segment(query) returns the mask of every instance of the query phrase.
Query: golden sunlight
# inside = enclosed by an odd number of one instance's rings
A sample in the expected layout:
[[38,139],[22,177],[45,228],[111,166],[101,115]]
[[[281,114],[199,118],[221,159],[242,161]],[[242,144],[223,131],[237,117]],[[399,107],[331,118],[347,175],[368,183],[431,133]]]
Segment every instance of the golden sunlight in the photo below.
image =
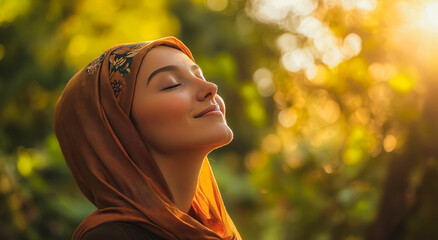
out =
[[424,13],[426,14],[422,14],[423,18],[424,19],[422,19],[425,25],[438,32],[438,1],[434,2],[430,2],[425,4],[424,9]]

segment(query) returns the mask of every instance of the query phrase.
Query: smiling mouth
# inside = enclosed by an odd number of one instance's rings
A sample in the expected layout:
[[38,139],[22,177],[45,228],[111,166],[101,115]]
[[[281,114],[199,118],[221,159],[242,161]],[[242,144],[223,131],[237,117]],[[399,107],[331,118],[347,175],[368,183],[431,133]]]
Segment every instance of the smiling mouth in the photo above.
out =
[[221,113],[219,105],[215,104],[216,105],[212,105],[204,110],[200,113],[195,116],[194,117],[194,118],[198,118],[201,117],[210,112],[220,112],[222,115],[222,111]]

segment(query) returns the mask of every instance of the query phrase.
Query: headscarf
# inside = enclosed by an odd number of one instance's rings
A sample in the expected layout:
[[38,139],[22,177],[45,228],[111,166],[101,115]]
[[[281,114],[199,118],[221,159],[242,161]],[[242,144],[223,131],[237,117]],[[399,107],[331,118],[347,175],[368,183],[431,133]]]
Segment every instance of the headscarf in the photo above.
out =
[[92,61],[69,80],[55,106],[54,129],[67,165],[70,169],[81,191],[98,209],[84,219],[76,229],[72,237],[73,240],[80,240],[86,232],[106,222],[122,221],[135,223],[166,239],[241,239],[239,234],[224,205],[207,157],[204,158],[197,187],[191,207],[196,214],[197,219],[181,211],[175,206],[171,192],[161,172],[130,118],[134,91],[139,70],[145,56],[152,48],[161,45],[175,48],[183,52],[194,62],[195,61],[189,49],[178,39],[172,36],[168,36],[156,40],[137,43],[127,43],[114,46]]

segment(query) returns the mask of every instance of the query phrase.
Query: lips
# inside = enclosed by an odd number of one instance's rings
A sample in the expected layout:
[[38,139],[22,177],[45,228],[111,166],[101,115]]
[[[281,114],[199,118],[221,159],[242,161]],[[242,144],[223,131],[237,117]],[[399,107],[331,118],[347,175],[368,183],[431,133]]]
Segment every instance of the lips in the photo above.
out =
[[208,107],[204,110],[198,114],[194,116],[194,118],[198,118],[203,116],[205,114],[212,111],[220,111],[220,109],[218,105],[212,105]]

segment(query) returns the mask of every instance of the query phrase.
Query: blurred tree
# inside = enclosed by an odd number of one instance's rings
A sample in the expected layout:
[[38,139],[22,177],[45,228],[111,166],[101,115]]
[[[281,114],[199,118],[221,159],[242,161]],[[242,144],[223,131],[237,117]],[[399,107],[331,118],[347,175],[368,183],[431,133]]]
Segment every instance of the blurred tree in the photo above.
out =
[[[432,229],[438,213],[422,199],[437,199],[437,191],[426,191],[433,183],[428,181],[437,175],[436,151],[433,145],[436,140],[437,100],[433,93],[436,89],[437,59],[438,49],[434,43],[438,38],[437,23],[438,3],[431,1],[418,2],[402,1],[303,1],[253,1],[249,8],[251,14],[256,21],[272,24],[285,32],[276,41],[281,52],[280,61],[293,79],[279,75],[276,86],[285,86],[277,89],[273,96],[278,108],[278,128],[275,133],[268,135],[261,145],[272,161],[262,161],[273,164],[279,152],[283,155],[276,168],[283,164],[285,178],[275,182],[268,180],[279,176],[279,172],[274,170],[268,178],[264,169],[259,167],[258,174],[266,177],[256,182],[284,197],[287,188],[292,188],[288,208],[284,227],[276,227],[274,231],[281,238],[320,239],[369,239],[435,239],[438,235]],[[316,191],[305,199],[306,205],[298,199],[306,195],[296,191],[302,187]],[[297,186],[285,179],[287,175],[304,177],[298,181]],[[415,50],[405,46],[418,46]],[[290,85],[283,81],[294,81]],[[257,160],[249,158],[251,163]]]

